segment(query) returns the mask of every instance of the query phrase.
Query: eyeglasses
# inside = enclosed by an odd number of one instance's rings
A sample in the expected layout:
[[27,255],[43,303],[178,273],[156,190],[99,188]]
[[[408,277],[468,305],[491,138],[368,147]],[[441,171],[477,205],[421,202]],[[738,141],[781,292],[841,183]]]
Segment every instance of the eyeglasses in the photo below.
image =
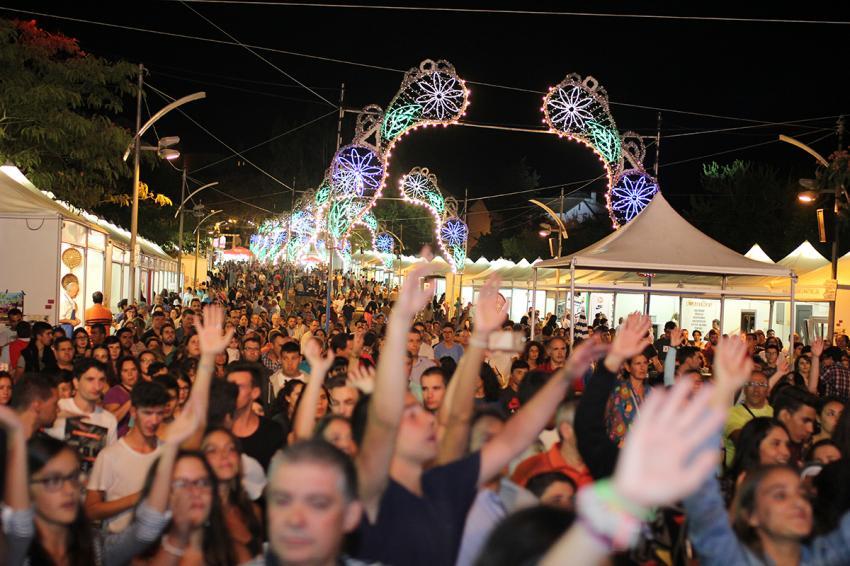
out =
[[41,484],[47,492],[55,492],[60,490],[66,482],[70,482],[74,488],[79,488],[81,484],[81,470],[75,470],[69,474],[64,476],[60,475],[52,475],[39,479],[31,479],[30,484]]
[[171,485],[173,489],[177,490],[186,489],[208,490],[212,484],[210,477],[205,478],[199,478],[195,480],[181,479],[174,480]]
[[746,386],[751,387],[766,388],[770,387],[768,383],[760,382],[755,382],[751,381],[746,383]]

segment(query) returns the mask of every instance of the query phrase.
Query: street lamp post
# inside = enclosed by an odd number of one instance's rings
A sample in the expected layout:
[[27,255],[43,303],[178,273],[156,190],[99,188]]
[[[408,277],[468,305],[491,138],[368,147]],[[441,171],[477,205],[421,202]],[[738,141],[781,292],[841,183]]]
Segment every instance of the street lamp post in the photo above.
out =
[[[562,245],[564,239],[568,237],[566,228],[561,217],[563,213],[564,200],[564,192],[562,187],[561,192],[560,201],[561,215],[558,214],[548,206],[541,202],[535,199],[528,200],[533,204],[541,208],[547,212],[557,224],[558,230],[558,234],[557,255],[552,256],[561,258],[563,249]],[[556,291],[555,312],[556,316],[559,299],[560,269],[556,269]],[[540,232],[541,236],[547,237],[551,234],[552,230],[550,226],[546,225]],[[569,301],[575,300],[571,295]]]
[[[798,200],[804,203],[814,202],[820,194],[833,194],[833,228],[831,256],[831,279],[837,282],[839,234],[840,193],[849,198],[844,187],[834,187],[826,189],[814,190],[814,186],[811,181],[801,179],[801,185],[808,189],[798,194]],[[812,155],[822,167],[829,168],[829,162],[819,153],[809,146],[789,136],[779,135],[780,140],[795,146]],[[837,291],[829,302],[827,340],[832,343],[834,334]],[[839,119],[839,139],[843,128],[843,123]],[[795,328],[791,328],[791,336],[795,332]],[[792,314],[792,321],[796,318]]]
[[183,244],[184,214],[185,210],[185,204],[195,195],[208,188],[218,185],[218,182],[212,182],[204,185],[196,189],[187,196],[185,196],[186,182],[186,176],[187,172],[184,166],[183,173],[183,180],[181,196],[181,203],[175,213],[175,218],[179,217],[178,242],[178,263],[181,274],[182,272]]
[[205,92],[198,92],[174,101],[161,109],[156,113],[142,126],[141,121],[142,101],[144,81],[144,66],[140,63],[138,69],[136,132],[131,144],[124,153],[123,160],[126,161],[132,148],[134,156],[131,222],[129,280],[129,300],[132,305],[136,300],[136,271],[138,263],[136,252],[138,232],[139,185],[140,177],[140,154],[143,149],[156,150],[161,158],[172,160],[179,157],[179,152],[165,148],[178,142],[180,138],[163,138],[157,147],[142,147],[141,142],[142,135],[158,120],[172,110],[186,103],[206,97]]

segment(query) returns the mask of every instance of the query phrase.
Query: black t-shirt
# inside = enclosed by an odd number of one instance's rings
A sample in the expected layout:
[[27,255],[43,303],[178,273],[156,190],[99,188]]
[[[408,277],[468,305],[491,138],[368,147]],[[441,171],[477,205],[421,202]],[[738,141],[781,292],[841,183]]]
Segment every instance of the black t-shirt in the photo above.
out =
[[651,344],[648,344],[645,348],[642,353],[649,361],[654,357],[658,356],[659,354],[655,347]]
[[348,320],[352,320],[355,310],[355,308],[350,304],[345,304],[342,308],[342,312],[345,319]]
[[458,461],[428,470],[423,474],[421,480],[424,497],[417,496],[391,478],[381,500],[376,524],[370,524],[365,513],[358,529],[358,543],[353,556],[359,559],[397,566],[453,566],[456,560],[467,514],[477,494],[477,484],[480,471],[480,451]]
[[655,341],[654,346],[660,361],[663,363],[670,348],[670,338],[664,336]]
[[270,419],[260,416],[260,422],[258,428],[251,436],[245,437],[240,437],[242,448],[244,453],[254,458],[267,470],[271,459],[277,450],[284,447],[285,443],[285,438],[281,426]]

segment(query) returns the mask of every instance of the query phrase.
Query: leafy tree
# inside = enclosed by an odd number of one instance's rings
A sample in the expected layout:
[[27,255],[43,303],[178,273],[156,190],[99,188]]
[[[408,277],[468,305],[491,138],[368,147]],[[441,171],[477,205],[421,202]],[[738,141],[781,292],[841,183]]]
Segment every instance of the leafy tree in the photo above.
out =
[[111,118],[122,112],[124,97],[132,94],[134,66],[125,62],[112,63],[84,52],[73,38],[47,32],[37,27],[36,22],[0,19],[0,66],[3,70],[3,79],[0,83],[0,160],[10,161],[19,167],[35,185],[79,206],[88,207],[101,201],[104,195],[112,193],[128,174],[128,169],[120,157],[132,136],[131,132],[115,124]]
[[722,243],[740,252],[746,251],[756,241],[773,257],[783,257],[806,238],[817,243],[817,235],[814,211],[810,208],[801,206],[797,201],[797,194],[800,189],[797,179],[783,174],[774,166],[737,160],[724,166],[714,162],[704,165],[701,178],[702,194],[691,198],[691,222],[703,232]]

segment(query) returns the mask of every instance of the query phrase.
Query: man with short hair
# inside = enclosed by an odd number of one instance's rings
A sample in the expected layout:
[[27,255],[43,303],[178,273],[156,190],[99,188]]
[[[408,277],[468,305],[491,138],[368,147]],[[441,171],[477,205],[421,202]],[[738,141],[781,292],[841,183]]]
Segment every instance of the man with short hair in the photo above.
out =
[[817,414],[818,398],[807,391],[795,386],[789,386],[781,390],[774,401],[773,408],[775,417],[784,424],[790,437],[789,448],[791,455],[790,462],[801,467],[803,447],[813,435]]
[[162,421],[169,398],[167,391],[160,383],[141,381],[134,386],[131,395],[131,413],[133,425],[129,432],[113,444],[101,450],[96,459],[88,483],[85,504],[86,513],[89,519],[103,521],[105,529],[111,533],[121,532],[131,523],[133,510],[138,502],[150,467],[158,459],[160,445],[157,432]]
[[444,370],[439,367],[431,367],[424,372],[421,377],[422,399],[424,408],[430,412],[435,413],[439,411],[443,403],[448,385],[448,379]]
[[407,337],[407,348],[408,352],[412,357],[413,361],[409,377],[411,384],[419,385],[422,374],[427,370],[437,365],[434,360],[420,355],[422,343],[422,339],[421,334],[415,326],[409,330]]
[[10,363],[10,354],[9,347],[17,338],[16,329],[17,325],[22,321],[23,317],[22,311],[18,307],[13,307],[7,311],[7,323],[4,325],[0,325],[0,363],[7,363],[9,368],[15,368],[14,364]]
[[273,401],[287,382],[293,379],[298,379],[305,382],[309,379],[308,375],[299,368],[302,358],[298,343],[290,340],[281,346],[281,365],[279,370],[270,376],[269,380],[272,388],[271,392],[272,396],[269,402]]
[[142,336],[142,342],[145,342],[147,338],[152,336],[161,337],[162,330],[167,320],[166,314],[162,311],[154,311],[151,316],[151,327]]
[[93,305],[86,309],[85,314],[85,325],[90,333],[94,324],[101,324],[105,326],[113,324],[113,316],[109,308],[103,306],[104,297],[102,292],[97,291],[92,294]]
[[260,364],[245,362],[235,362],[226,367],[226,380],[238,386],[239,391],[234,412],[232,430],[233,434],[240,439],[244,453],[254,458],[267,470],[271,459],[275,452],[285,444],[284,434],[280,425],[268,418],[259,416],[252,410],[252,404],[261,398],[262,388],[262,370]]
[[28,345],[21,351],[16,368],[18,378],[25,373],[37,373],[49,367],[55,366],[55,359],[51,346],[53,339],[52,327],[48,324],[44,322],[39,321],[32,324],[32,336]]
[[261,355],[261,360],[263,365],[272,373],[277,372],[282,367],[282,348],[286,339],[286,337],[278,332],[272,331],[270,339],[271,349]]
[[52,346],[55,360],[55,365],[44,369],[48,372],[55,372],[61,370],[74,371],[73,360],[75,353],[73,343],[71,339],[64,336],[54,339]]
[[358,389],[348,383],[344,377],[338,377],[328,381],[327,386],[330,396],[329,400],[331,412],[336,415],[340,415],[350,419],[353,413],[355,407],[360,398],[360,393]]
[[567,358],[567,347],[566,340],[561,337],[552,337],[546,345],[548,361],[537,368],[540,371],[551,373],[565,367]]
[[514,414],[520,407],[518,394],[519,388],[526,375],[530,369],[529,365],[526,361],[517,359],[512,362],[507,386],[500,394],[499,404],[506,415]]
[[835,397],[841,400],[846,404],[850,402],[850,369],[848,369],[841,363],[844,353],[839,347],[829,347],[821,354],[821,363],[824,368],[820,377],[818,387],[819,391],[823,397]]
[[303,352],[308,341],[314,336],[315,332],[319,330],[320,326],[319,322],[313,318],[309,324],[308,330],[303,333],[300,339],[300,343],[301,351]]
[[774,417],[774,409],[768,403],[769,380],[767,375],[761,371],[757,370],[752,372],[750,379],[744,386],[744,398],[743,402],[736,404],[729,412],[723,434],[725,453],[725,460],[727,467],[731,465],[734,458],[736,444],[742,428],[751,420],[758,417]]
[[114,444],[117,440],[117,420],[112,413],[103,409],[101,405],[104,394],[108,388],[107,377],[107,367],[96,360],[84,357],[75,364],[73,382],[75,393],[73,397],[58,400],[58,408],[60,415],[51,428],[44,432],[77,448],[84,470],[90,469],[100,451],[107,446]]
[[333,446],[321,440],[307,440],[288,447],[276,457],[268,475],[266,494],[268,548],[266,555],[249,562],[247,566],[311,564],[316,565],[367,566],[361,562],[342,555],[343,542],[347,534],[353,532],[361,522],[362,508],[357,495],[357,474],[351,459]]
[[454,326],[451,322],[447,322],[442,325],[441,333],[442,337],[442,341],[437,344],[434,348],[435,357],[438,361],[445,357],[450,357],[458,364],[465,349],[455,341],[456,337]]
[[29,439],[42,429],[52,426],[56,419],[58,411],[58,390],[54,381],[47,376],[36,374],[25,374],[14,384],[10,406],[17,412],[23,424],[26,438]]
[[100,323],[96,323],[91,326],[89,334],[91,342],[93,347],[102,345],[108,334],[107,330],[108,326]]

